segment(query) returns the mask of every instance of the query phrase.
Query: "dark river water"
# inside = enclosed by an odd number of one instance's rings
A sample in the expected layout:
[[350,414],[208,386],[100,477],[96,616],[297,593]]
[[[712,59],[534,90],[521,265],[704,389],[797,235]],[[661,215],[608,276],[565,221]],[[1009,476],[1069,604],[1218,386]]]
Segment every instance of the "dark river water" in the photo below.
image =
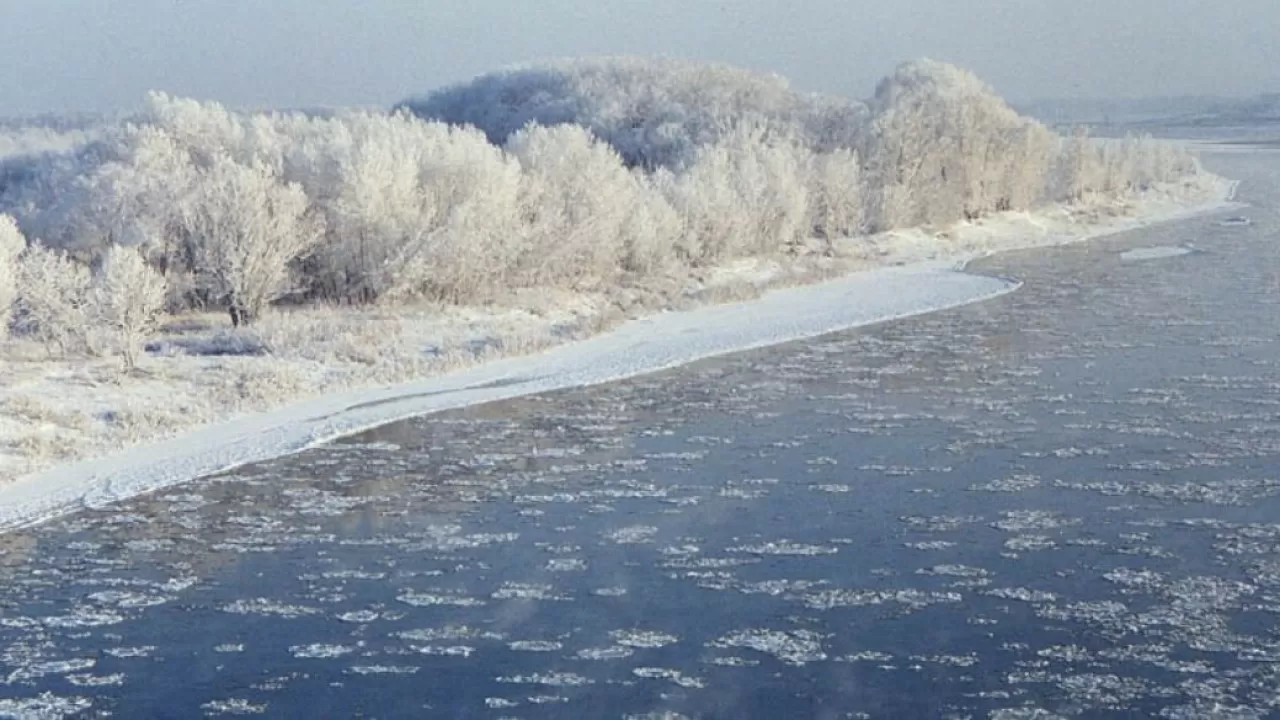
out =
[[[0,716],[166,718],[237,714],[274,717],[643,718],[1256,718],[1280,712],[1280,271],[1280,154],[1240,153],[1208,157],[1211,168],[1241,180],[1249,226],[1206,217],[1071,247],[999,256],[974,269],[1025,279],[1024,289],[991,302],[709,361],[621,383],[475,407],[388,426],[309,452],[0,537]],[[1197,250],[1177,257],[1137,260],[1128,249],[1189,244]]]

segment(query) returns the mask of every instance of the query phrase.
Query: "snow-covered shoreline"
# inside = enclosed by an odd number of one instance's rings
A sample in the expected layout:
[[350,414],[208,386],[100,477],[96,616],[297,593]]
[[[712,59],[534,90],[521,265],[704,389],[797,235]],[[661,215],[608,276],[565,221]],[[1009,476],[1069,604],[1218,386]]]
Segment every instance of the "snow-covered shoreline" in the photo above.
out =
[[[1236,185],[1216,178],[1189,195],[1153,194],[1126,208],[1092,208],[1090,217],[1059,206],[1040,213],[1011,213],[937,233],[915,230],[850,240],[851,267],[870,268],[825,283],[774,290],[752,301],[650,315],[582,341],[561,344],[538,354],[499,359],[457,371],[390,386],[348,390],[264,412],[236,417],[233,408],[224,408],[219,423],[204,425],[172,438],[28,474],[0,488],[0,531],[30,525],[83,506],[98,506],[245,464],[300,451],[317,444],[399,419],[552,390],[603,383],[658,371],[717,355],[786,342],[988,299],[1017,289],[1017,281],[965,273],[963,269],[973,258],[1007,250],[1067,244],[1228,208]],[[759,267],[739,269],[743,275],[762,275]],[[158,429],[144,443],[171,429]]]

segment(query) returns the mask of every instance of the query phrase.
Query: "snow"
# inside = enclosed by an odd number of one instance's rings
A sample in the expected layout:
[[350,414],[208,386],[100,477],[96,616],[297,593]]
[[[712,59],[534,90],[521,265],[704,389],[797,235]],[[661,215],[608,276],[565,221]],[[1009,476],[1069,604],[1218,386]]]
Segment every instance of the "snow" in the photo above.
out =
[[[1076,208],[1052,207],[1038,213],[1008,213],[941,231],[911,230],[836,242],[842,276],[823,283],[774,290],[751,300],[641,317],[584,340],[542,338],[500,342],[498,351],[449,372],[422,378],[429,370],[413,364],[390,373],[353,376],[364,384],[285,405],[314,391],[337,372],[330,357],[298,357],[286,362],[269,355],[164,358],[165,368],[147,377],[102,379],[84,368],[45,362],[5,363],[0,376],[0,447],[16,445],[35,428],[53,438],[48,463],[59,460],[59,445],[74,445],[82,460],[45,467],[36,461],[30,472],[0,487],[0,531],[25,526],[83,507],[96,507],[246,464],[291,453],[398,419],[559,389],[604,383],[670,368],[712,356],[791,341],[992,298],[1017,289],[1018,281],[963,272],[973,258],[1005,250],[1059,245],[1231,207],[1234,183],[1205,175],[1198,187],[1157,190],[1130,202]],[[461,309],[443,313],[454,336],[490,342],[496,327],[511,332],[538,323],[550,333],[570,318],[590,318],[593,308],[583,299],[563,298],[544,312],[492,314]],[[776,259],[740,263],[704,278],[703,291],[742,286],[758,291],[789,280],[784,265]],[[333,334],[330,315],[297,332],[327,338]],[[126,434],[94,418],[119,419],[130,428]],[[213,383],[235,377],[236,396]],[[70,440],[56,431],[68,426],[80,433]],[[421,348],[419,335],[407,334],[404,343]],[[368,387],[385,378],[420,378]],[[412,325],[411,319],[397,318],[397,328]],[[7,470],[0,455],[0,479]]]

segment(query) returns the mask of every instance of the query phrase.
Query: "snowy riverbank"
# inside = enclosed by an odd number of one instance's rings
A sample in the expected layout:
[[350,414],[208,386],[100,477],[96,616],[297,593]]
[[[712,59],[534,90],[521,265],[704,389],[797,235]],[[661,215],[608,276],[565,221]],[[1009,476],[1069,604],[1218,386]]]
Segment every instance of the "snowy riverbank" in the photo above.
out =
[[254,335],[231,335],[209,318],[193,318],[170,327],[138,374],[121,376],[114,361],[47,361],[34,348],[10,344],[0,375],[0,529],[22,526],[83,505],[102,504],[242,464],[297,451],[332,438],[404,417],[556,389],[605,382],[687,363],[704,357],[788,341],[989,298],[1016,289],[1016,282],[961,273],[962,266],[975,256],[1013,249],[1063,244],[1228,207],[1234,185],[1228,181],[1203,175],[1199,185],[1151,192],[1135,201],[1078,208],[1052,207],[1037,213],[1009,213],[939,232],[907,231],[839,242],[833,258],[817,252],[805,258],[741,261],[704,276],[677,280],[688,292],[674,294],[638,288],[630,313],[659,310],[652,297],[675,297],[669,308],[757,295],[761,290],[840,274],[837,280],[770,291],[749,301],[654,314],[623,323],[617,293],[532,298],[509,309],[431,308],[418,311],[306,310],[269,317]]

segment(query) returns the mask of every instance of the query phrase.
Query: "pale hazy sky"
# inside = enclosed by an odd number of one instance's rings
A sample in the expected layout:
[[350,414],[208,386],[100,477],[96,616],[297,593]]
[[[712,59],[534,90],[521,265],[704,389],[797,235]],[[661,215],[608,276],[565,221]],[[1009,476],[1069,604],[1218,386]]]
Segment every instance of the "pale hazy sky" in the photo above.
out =
[[61,111],[108,111],[135,107],[150,88],[253,108],[385,104],[509,64],[542,58],[608,54],[656,54],[721,61],[783,73],[802,89],[868,97],[878,79],[900,61],[927,55],[971,68],[1011,99],[1071,96],[1135,96],[1280,92],[1280,0],[0,0],[0,115]]

